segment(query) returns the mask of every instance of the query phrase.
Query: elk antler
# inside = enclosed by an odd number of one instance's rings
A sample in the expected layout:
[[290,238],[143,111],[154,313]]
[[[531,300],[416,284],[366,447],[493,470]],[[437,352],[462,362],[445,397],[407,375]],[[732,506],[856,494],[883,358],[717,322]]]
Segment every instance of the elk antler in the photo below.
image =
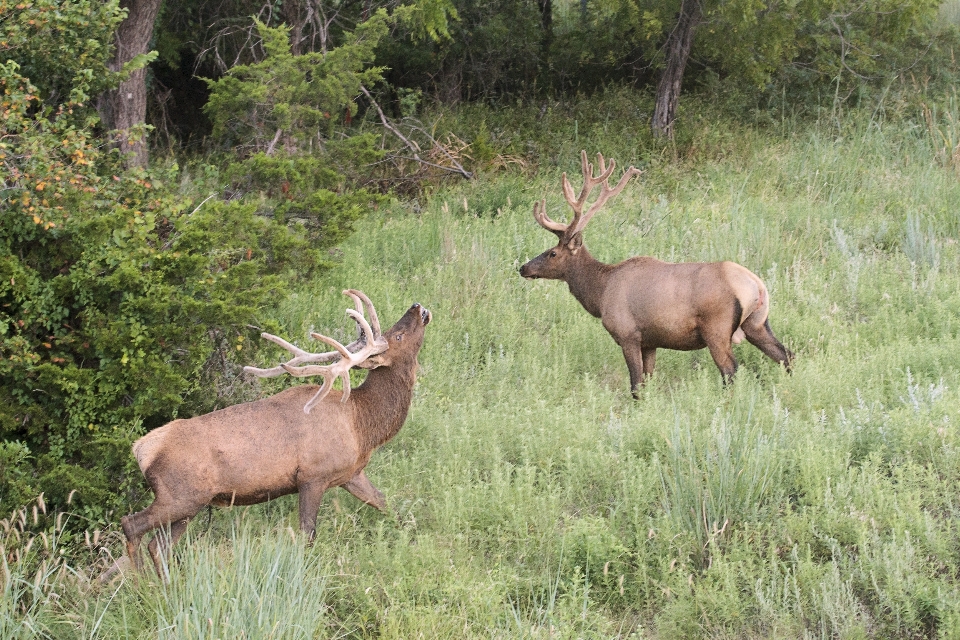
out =
[[[349,289],[342,292],[354,300],[357,311],[362,314],[364,309],[361,306],[361,301],[366,310],[367,314],[370,318],[370,324],[373,330],[373,340],[375,341],[379,339],[381,335],[381,330],[377,313],[372,302],[364,293],[358,290]],[[358,322],[358,340],[347,346],[348,350],[359,343],[365,337],[362,331],[362,327]]]
[[[264,369],[249,366],[244,367],[244,371],[259,377],[273,377],[286,373],[298,377],[320,375],[324,377],[324,383],[318,391],[304,406],[304,412],[309,413],[312,408],[327,396],[335,379],[339,376],[343,383],[343,395],[340,402],[346,402],[350,394],[349,370],[371,357],[387,350],[389,345],[382,335],[377,314],[373,305],[367,296],[358,290],[349,289],[342,292],[354,300],[356,310],[350,308],[345,312],[357,322],[359,335],[358,339],[346,347],[334,339],[311,331],[311,336],[334,347],[335,351],[323,353],[311,353],[301,349],[279,337],[266,333],[260,334],[263,338],[275,343],[294,354],[294,358],[274,368]],[[308,363],[328,362],[340,357],[337,361],[325,366],[298,366]],[[370,317],[370,324],[363,316],[364,307]]]
[[[546,200],[534,204],[534,217],[540,225],[560,236],[568,238],[583,230],[591,218],[601,209],[608,199],[620,193],[631,178],[643,172],[631,166],[627,169],[616,186],[612,188],[608,186],[608,180],[615,167],[615,161],[611,160],[608,168],[601,153],[597,152],[599,175],[593,176],[593,165],[588,162],[586,151],[582,149],[581,154],[582,172],[585,179],[579,194],[575,196],[573,188],[568,179],[565,171],[562,175],[562,187],[565,198],[574,212],[574,218],[567,224],[555,222],[546,215]],[[597,184],[601,185],[601,193],[584,215],[583,208],[592,190]]]

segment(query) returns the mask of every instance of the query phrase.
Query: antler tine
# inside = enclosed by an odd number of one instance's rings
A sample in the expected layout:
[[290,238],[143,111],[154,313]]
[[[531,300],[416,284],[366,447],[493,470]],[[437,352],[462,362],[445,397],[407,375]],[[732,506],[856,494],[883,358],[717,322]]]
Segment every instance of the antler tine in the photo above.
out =
[[[262,333],[261,337],[276,344],[293,353],[296,356],[284,364],[291,366],[297,366],[309,363],[327,362],[336,359],[340,354],[336,352],[318,353],[311,353],[299,348],[283,339],[277,336],[267,333]],[[249,366],[244,367],[244,372],[260,377],[276,377],[286,372],[282,364],[272,368],[266,369]],[[355,342],[350,346],[355,346]]]
[[[335,371],[332,366],[327,367],[317,366],[309,366],[296,369],[285,364],[281,365],[288,373],[296,377],[303,377],[313,375],[322,375],[325,381],[314,395],[304,406],[304,413],[309,414],[312,408],[324,398],[329,392],[336,378],[341,376],[343,372]],[[347,384],[344,385],[344,396],[349,397],[349,379],[347,376]]]
[[354,300],[357,311],[362,313],[364,309],[361,306],[361,301],[370,319],[369,323],[373,330],[372,338],[375,340],[379,338],[382,333],[377,313],[371,300],[361,291],[353,289],[343,290],[344,294],[349,296]]
[[[345,313],[357,322],[359,332],[361,337],[350,345],[360,344],[362,348],[368,344],[372,344],[382,340],[381,336],[374,332],[374,331],[360,312],[349,308]],[[333,341],[313,331],[310,335],[316,339],[324,341],[338,349],[343,348],[345,354],[356,353],[360,351],[350,352],[348,347],[342,347],[339,342]]]
[[[334,347],[340,354],[344,358],[350,359],[354,354],[350,352],[338,341],[333,338],[314,332],[311,332],[310,336]],[[288,366],[285,369],[289,372],[292,367]]]
[[[374,306],[367,296],[358,290],[349,289],[342,292],[353,299],[357,310],[347,309],[346,313],[357,322],[360,338],[346,347],[333,338],[314,332],[310,333],[312,337],[333,347],[335,351],[324,353],[311,353],[299,348],[283,339],[267,333],[262,334],[263,338],[275,343],[294,354],[295,358],[270,369],[262,369],[254,367],[244,367],[245,371],[259,377],[272,377],[286,373],[298,377],[321,375],[324,379],[324,383],[314,396],[304,405],[304,412],[309,413],[312,408],[324,399],[331,389],[336,378],[341,377],[343,384],[343,395],[340,402],[346,402],[350,394],[349,372],[352,367],[360,365],[370,357],[386,351],[389,345],[381,332],[378,318]],[[328,365],[323,366],[307,363],[317,363],[335,361]],[[364,307],[370,316],[370,323],[363,315]]]
[[[362,302],[359,297],[351,293],[350,294],[350,290],[345,290],[341,293],[350,297],[354,302],[355,307],[357,312],[363,313],[363,306]],[[365,335],[362,327],[358,322],[357,327],[357,341],[361,341],[365,340],[366,333]]]
[[[353,354],[345,347],[333,338],[316,333],[311,333],[313,337],[334,347],[343,357],[338,361],[326,366],[313,365],[295,368],[286,364],[280,366],[288,373],[297,377],[320,375],[324,376],[324,384],[304,407],[304,412],[309,413],[312,408],[324,399],[331,389],[334,381],[337,377],[341,378],[343,386],[343,394],[341,398],[341,403],[346,402],[350,394],[349,370],[360,364],[370,357],[386,351],[389,343],[382,336],[375,340],[371,340],[361,349]],[[352,309],[347,312],[358,322],[362,320],[362,315]],[[364,320],[364,328],[371,336],[373,332]]]
[[567,173],[563,171],[561,183],[564,196],[568,203],[574,210],[575,214],[582,205],[579,201],[578,196],[575,196],[573,188],[567,177]]
[[[593,215],[612,197],[617,195],[623,190],[627,183],[633,176],[641,174],[643,172],[630,165],[624,173],[616,186],[611,189],[605,180],[601,187],[601,193],[597,200],[592,204],[585,218],[586,222]],[[611,160],[611,169],[614,163]]]
[[546,199],[534,203],[533,212],[534,218],[542,227],[557,234],[561,234],[566,231],[568,225],[556,222],[549,218],[546,213]]
[[604,169],[604,160],[602,154],[598,153],[598,157],[601,173],[595,182],[601,184],[601,192],[598,198],[590,206],[586,214],[576,216],[575,220],[571,222],[568,234],[571,234],[582,231],[592,218],[604,205],[610,198],[620,193],[633,176],[643,173],[631,165],[624,173],[615,187],[609,187],[608,180],[616,165],[614,160],[610,159],[610,166]]
[[583,185],[579,194],[574,197],[574,190],[565,172],[562,176],[562,187],[565,198],[574,212],[574,217],[568,225],[568,235],[583,229],[593,212],[591,208],[584,220],[583,207],[594,187],[599,184],[605,184],[615,168],[615,163],[612,159],[608,168],[601,153],[597,153],[599,174],[594,177],[593,172],[593,165],[588,161],[586,150],[581,150],[581,160],[583,179]]
[[[345,347],[347,351],[352,353],[367,344],[368,340],[365,336],[371,336],[370,342],[379,341],[382,334],[377,314],[372,302],[362,291],[351,289],[342,291],[354,300],[357,312],[348,311],[348,315],[354,318],[358,325],[359,338]],[[276,344],[293,353],[295,357],[284,364],[293,367],[306,364],[331,362],[341,357],[341,353],[337,351],[321,353],[311,353],[299,348],[279,337],[268,333],[262,333],[261,337]],[[275,377],[289,372],[281,365],[267,369],[248,366],[244,367],[244,371],[258,377]],[[369,325],[361,314],[365,308],[370,318]],[[315,337],[320,334],[310,334]]]
[[297,347],[296,346],[277,336],[265,332],[261,333],[261,337],[278,345],[300,357],[305,357],[311,355],[310,353]]

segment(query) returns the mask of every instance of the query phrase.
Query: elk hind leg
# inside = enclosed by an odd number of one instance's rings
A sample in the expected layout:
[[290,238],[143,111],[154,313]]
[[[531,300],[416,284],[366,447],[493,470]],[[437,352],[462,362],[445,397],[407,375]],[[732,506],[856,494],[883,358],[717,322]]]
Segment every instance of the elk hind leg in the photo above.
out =
[[724,385],[729,384],[733,379],[738,367],[738,364],[733,353],[731,336],[720,331],[710,335],[705,335],[704,340],[715,363],[721,373]]
[[766,355],[776,362],[783,364],[787,371],[790,371],[794,354],[790,351],[776,338],[771,329],[768,317],[760,324],[750,324],[749,317],[742,327],[748,341]]
[[160,527],[149,543],[148,550],[158,575],[163,579],[166,577],[166,569],[165,565],[168,564],[170,553],[173,547],[186,530],[191,518],[184,518],[170,524],[169,530],[164,527]]
[[[137,513],[125,516],[121,520],[122,528],[127,539],[127,552],[137,571],[142,570],[142,560],[140,556],[140,547],[143,536],[150,531],[194,516],[203,505],[188,504],[184,505],[178,505],[166,495],[160,494],[156,500],[145,509]],[[155,551],[151,550],[151,556]]]
[[126,543],[127,555],[133,565],[135,570],[139,572],[142,568],[142,560],[140,554],[140,548],[143,534],[150,529],[137,527],[135,518],[145,512],[142,511],[135,514],[128,515],[121,518],[121,526],[127,541]]

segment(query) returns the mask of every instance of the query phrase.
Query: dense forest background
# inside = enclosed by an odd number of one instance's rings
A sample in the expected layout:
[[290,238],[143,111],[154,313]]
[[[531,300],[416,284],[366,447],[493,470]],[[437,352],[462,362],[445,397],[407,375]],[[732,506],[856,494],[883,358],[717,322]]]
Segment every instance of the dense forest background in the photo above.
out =
[[[573,113],[577,100],[622,88],[636,93],[637,103],[623,109],[611,102],[606,118],[627,118],[640,135],[631,162],[668,149],[680,154],[695,134],[694,114],[706,105],[726,117],[768,125],[787,113],[796,117],[867,104],[892,91],[921,110],[930,86],[946,87],[955,79],[955,29],[934,0],[801,0],[786,3],[749,0],[658,2],[639,0],[424,0],[410,4],[316,0],[0,1],[3,106],[0,157],[4,167],[0,207],[0,504],[10,509],[42,493],[52,504],[65,505],[69,497],[93,521],[135,499],[127,445],[138,434],[177,416],[207,411],[254,392],[236,381],[238,363],[255,357],[256,335],[271,323],[269,310],[295,282],[333,264],[336,248],[358,219],[393,197],[415,198],[445,181],[470,180],[480,171],[535,171],[539,164],[559,162],[537,124]],[[525,116],[526,121],[480,116],[477,109]]]

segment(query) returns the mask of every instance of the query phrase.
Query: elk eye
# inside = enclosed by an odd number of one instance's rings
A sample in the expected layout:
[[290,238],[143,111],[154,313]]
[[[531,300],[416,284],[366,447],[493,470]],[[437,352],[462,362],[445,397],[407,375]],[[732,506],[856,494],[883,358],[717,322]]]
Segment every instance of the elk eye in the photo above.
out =
[[403,334],[399,334],[396,336],[396,340],[398,341],[401,341],[403,336]]
[[556,257],[557,253],[555,250],[552,250],[549,255],[551,257]]

